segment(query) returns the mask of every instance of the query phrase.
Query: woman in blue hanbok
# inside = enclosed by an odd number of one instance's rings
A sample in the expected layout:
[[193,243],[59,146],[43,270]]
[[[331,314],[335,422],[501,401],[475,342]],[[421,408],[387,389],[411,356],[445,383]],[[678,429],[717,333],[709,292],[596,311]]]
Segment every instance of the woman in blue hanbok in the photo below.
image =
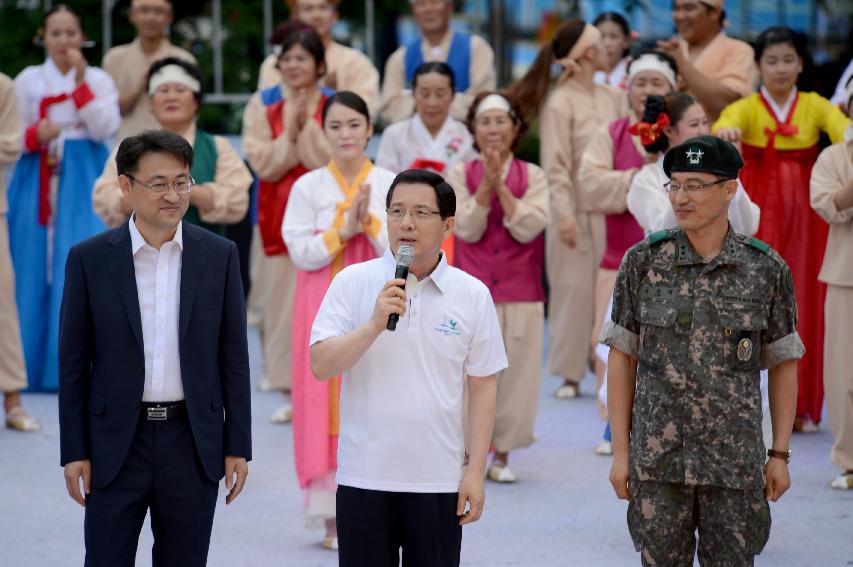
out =
[[56,390],[58,382],[57,351],[60,307],[66,257],[72,245],[103,230],[105,226],[92,209],[91,188],[103,168],[108,152],[105,141],[117,131],[120,121],[117,92],[111,78],[100,69],[89,66],[81,51],[84,37],[79,15],[63,5],[46,13],[43,28],[47,58],[43,64],[27,67],[15,78],[15,89],[24,132],[22,154],[16,165],[8,191],[9,209],[9,234],[27,372],[31,390]]

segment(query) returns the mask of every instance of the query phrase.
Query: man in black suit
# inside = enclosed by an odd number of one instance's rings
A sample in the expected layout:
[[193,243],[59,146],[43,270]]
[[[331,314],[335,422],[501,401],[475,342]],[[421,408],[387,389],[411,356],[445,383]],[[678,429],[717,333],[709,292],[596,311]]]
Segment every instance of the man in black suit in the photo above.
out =
[[187,567],[206,564],[219,481],[225,475],[228,505],[243,489],[251,453],[249,370],[245,310],[236,245],[181,220],[191,203],[193,150],[182,137],[163,131],[149,131],[122,141],[116,159],[120,183],[135,212],[123,225],[73,246],[68,256],[61,312],[59,357],[60,373],[59,396],[61,459],[70,496],[85,507],[86,566],[134,566],[138,538],[147,510],[151,513],[154,565]]

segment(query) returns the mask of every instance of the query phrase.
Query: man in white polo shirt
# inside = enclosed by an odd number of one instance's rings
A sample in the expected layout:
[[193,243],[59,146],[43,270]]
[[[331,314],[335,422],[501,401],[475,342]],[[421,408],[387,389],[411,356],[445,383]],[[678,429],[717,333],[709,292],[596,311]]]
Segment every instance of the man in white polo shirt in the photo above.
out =
[[[337,521],[341,567],[366,566],[375,567],[398,566],[402,547],[404,565],[439,567],[460,565],[461,526],[479,520],[484,504],[484,470],[494,420],[496,393],[495,374],[508,366],[494,303],[486,286],[474,277],[448,265],[440,249],[442,241],[453,231],[456,204],[453,189],[437,174],[422,170],[409,170],[398,175],[387,193],[389,248],[383,257],[346,268],[333,280],[312,327],[311,365],[316,376],[323,380],[342,373],[337,482]],[[408,280],[394,279],[396,262],[391,252],[404,244],[415,249]],[[469,463],[464,469],[465,445],[463,438],[463,389],[467,377],[468,396]],[[400,315],[396,331],[385,331],[390,314]]]

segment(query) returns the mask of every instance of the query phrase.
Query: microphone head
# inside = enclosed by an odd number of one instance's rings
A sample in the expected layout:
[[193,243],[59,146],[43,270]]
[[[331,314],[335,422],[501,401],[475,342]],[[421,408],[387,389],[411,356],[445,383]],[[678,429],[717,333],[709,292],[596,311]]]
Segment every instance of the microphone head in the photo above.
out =
[[409,267],[414,257],[414,251],[412,246],[408,245],[401,245],[398,249],[395,257],[397,265]]

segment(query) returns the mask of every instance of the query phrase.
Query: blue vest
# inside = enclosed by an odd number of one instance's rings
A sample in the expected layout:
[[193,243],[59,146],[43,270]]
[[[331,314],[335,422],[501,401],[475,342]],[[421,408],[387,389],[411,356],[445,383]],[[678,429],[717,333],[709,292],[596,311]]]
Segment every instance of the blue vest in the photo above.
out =
[[[446,62],[453,71],[456,92],[466,92],[470,86],[469,73],[471,62],[471,34],[454,31]],[[407,88],[411,88],[412,83],[416,69],[424,62],[421,47],[422,40],[418,38],[407,44],[404,61],[404,70]]]

